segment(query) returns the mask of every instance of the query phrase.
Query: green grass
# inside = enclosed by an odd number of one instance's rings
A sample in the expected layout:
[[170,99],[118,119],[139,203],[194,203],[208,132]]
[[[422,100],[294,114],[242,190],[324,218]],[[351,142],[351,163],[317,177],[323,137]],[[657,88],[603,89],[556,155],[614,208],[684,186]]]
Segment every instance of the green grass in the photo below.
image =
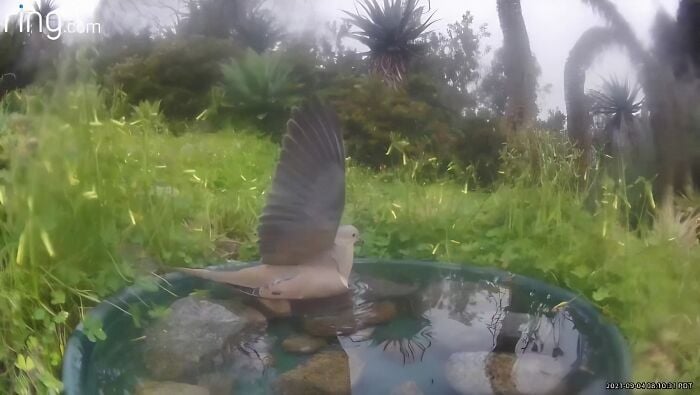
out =
[[[154,287],[153,272],[163,265],[200,265],[220,260],[217,241],[231,239],[240,242],[239,259],[255,259],[257,219],[277,156],[276,144],[246,131],[223,130],[215,134],[188,134],[173,138],[154,104],[144,104],[127,119],[112,119],[125,111],[122,97],[115,95],[107,108],[99,91],[89,84],[64,89],[54,100],[43,100],[48,93],[32,89],[8,98],[0,115],[2,143],[9,168],[2,172],[0,205],[0,393],[56,393],[61,388],[57,376],[65,340],[86,311],[104,297],[132,282]],[[637,379],[700,380],[700,357],[695,350],[700,342],[700,248],[678,242],[671,231],[661,232],[645,226],[633,230],[627,225],[636,214],[625,203],[635,201],[653,205],[652,197],[643,189],[634,189],[605,177],[603,171],[589,174],[586,183],[575,177],[576,157],[564,154],[569,148],[557,140],[535,134],[531,138],[514,142],[505,152],[502,179],[489,191],[474,191],[447,178],[425,182],[413,176],[414,161],[399,169],[377,173],[349,164],[346,221],[358,225],[366,242],[358,255],[437,260],[495,266],[535,277],[572,289],[596,303],[604,314],[620,326],[634,350]],[[103,336],[99,327],[87,326],[94,338]]]

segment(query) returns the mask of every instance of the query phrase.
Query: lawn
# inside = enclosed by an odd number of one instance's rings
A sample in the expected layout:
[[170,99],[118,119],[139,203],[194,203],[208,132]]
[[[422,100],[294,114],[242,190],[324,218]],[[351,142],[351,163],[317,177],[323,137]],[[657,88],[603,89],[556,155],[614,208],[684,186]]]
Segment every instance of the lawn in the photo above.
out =
[[[142,104],[126,118],[118,117],[125,105],[116,94],[107,100],[94,85],[82,84],[67,88],[49,101],[38,88],[12,93],[0,115],[0,128],[5,166],[1,176],[0,203],[0,393],[56,393],[59,389],[60,362],[67,337],[89,308],[120,288],[133,282],[154,287],[157,274],[174,265],[200,266],[217,262],[230,255],[242,260],[255,259],[257,219],[279,150],[274,142],[250,130],[223,129],[213,134],[193,131],[174,137],[155,104]],[[366,242],[357,254],[363,256],[421,259],[494,266],[545,280],[570,289],[594,302],[607,318],[619,325],[633,350],[636,379],[700,381],[700,355],[695,351],[700,343],[700,248],[679,238],[679,226],[651,229],[643,213],[655,204],[645,182],[614,181],[603,173],[590,173],[585,184],[575,175],[576,157],[561,154],[564,142],[534,132],[529,138],[511,142],[503,151],[501,178],[488,189],[476,189],[463,177],[429,176],[431,162],[408,159],[402,168],[377,172],[358,166],[349,158],[346,220],[360,229]],[[99,340],[101,328],[90,328]]]

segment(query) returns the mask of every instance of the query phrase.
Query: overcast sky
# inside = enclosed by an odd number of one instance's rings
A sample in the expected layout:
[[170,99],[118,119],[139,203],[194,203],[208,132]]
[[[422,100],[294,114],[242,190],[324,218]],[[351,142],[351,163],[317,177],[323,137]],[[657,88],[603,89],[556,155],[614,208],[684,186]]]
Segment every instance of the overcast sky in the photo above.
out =
[[[603,25],[605,22],[579,0],[521,0],[524,17],[532,49],[542,69],[540,80],[540,86],[551,84],[551,92],[538,100],[544,111],[558,107],[564,110],[563,73],[565,62],[569,51],[584,31],[593,26]],[[445,29],[448,24],[461,20],[461,16],[468,10],[474,17],[475,27],[486,23],[491,36],[485,44],[495,49],[502,45],[502,37],[497,13],[496,0],[431,0],[430,4],[439,20],[433,27],[439,30]],[[354,0],[277,0],[278,7],[284,8],[280,14],[294,21],[297,26],[313,26],[320,27],[328,20],[343,18],[342,10],[354,10]],[[674,17],[679,0],[613,0],[623,15],[627,19],[641,39],[648,44],[650,40],[650,30],[657,11],[663,9]],[[622,78],[629,77],[632,82],[635,76],[624,55],[618,49],[611,49],[597,59],[588,75],[587,88],[594,88],[600,84],[600,79],[614,74]],[[490,64],[491,56],[485,56],[482,60],[482,67],[485,71]],[[423,4],[427,4],[427,0],[423,0]]]
[[[569,51],[583,32],[593,26],[602,25],[603,21],[579,0],[521,0],[532,49],[542,69],[540,80],[542,86],[551,84],[551,92],[538,100],[545,110],[557,107],[564,108],[563,80],[563,69]],[[291,25],[297,29],[322,29],[326,22],[344,17],[341,10],[354,10],[354,0],[270,0],[287,26]],[[496,0],[431,0],[430,4],[439,20],[433,27],[442,31],[448,23],[458,22],[467,10],[474,16],[475,26],[486,24],[492,36],[484,43],[495,49],[501,46],[502,38],[496,8]],[[657,11],[662,8],[674,16],[679,0],[613,0],[619,9],[645,43],[649,43],[651,26]],[[587,87],[597,87],[601,77],[613,75],[635,78],[624,56],[617,50],[611,50],[598,59],[589,74]],[[68,18],[88,20],[98,0],[58,0],[63,15]],[[28,6],[30,1],[0,0],[0,13],[3,17],[23,3]],[[485,56],[482,60],[484,70],[490,62],[490,56]]]

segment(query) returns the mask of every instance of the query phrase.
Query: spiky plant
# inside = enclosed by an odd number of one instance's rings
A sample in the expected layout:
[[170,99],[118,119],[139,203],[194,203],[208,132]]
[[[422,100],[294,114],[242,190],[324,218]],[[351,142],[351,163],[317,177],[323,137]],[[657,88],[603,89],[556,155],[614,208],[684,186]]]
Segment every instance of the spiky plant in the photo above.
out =
[[357,2],[365,13],[356,10],[356,13],[345,12],[350,18],[346,19],[360,31],[351,32],[351,36],[369,47],[368,52],[371,70],[381,76],[389,86],[395,87],[402,81],[407,70],[407,65],[411,58],[420,52],[421,47],[417,40],[436,21],[432,20],[434,13],[430,15],[423,21],[424,7],[419,5],[419,0],[384,0],[382,5],[376,0],[361,0]]
[[614,44],[621,44],[619,37],[615,30],[608,27],[593,27],[582,34],[571,50],[567,59],[564,70],[564,87],[567,116],[567,128],[570,139],[583,151],[582,160],[582,167],[586,169],[591,158],[592,138],[590,131],[590,106],[585,90],[586,73],[597,56],[610,46]]
[[[57,10],[58,6],[54,0],[42,0],[38,1],[35,1],[33,5],[33,11],[39,15],[33,14],[32,17],[32,26],[35,26],[36,23],[40,23],[44,27],[48,26],[50,22],[49,20],[50,14]],[[37,18],[40,18],[40,21],[37,21]]]
[[591,90],[589,94],[593,101],[591,111],[593,114],[602,116],[605,120],[605,124],[603,132],[607,149],[609,151],[615,141],[626,141],[634,144],[638,136],[639,132],[638,121],[637,116],[641,111],[644,100],[639,98],[641,88],[638,84],[633,86],[626,80],[622,81],[616,77],[608,78],[604,80],[600,90]]
[[265,130],[278,132],[281,128],[279,121],[288,117],[289,111],[301,103],[303,98],[300,92],[301,85],[293,74],[293,68],[276,53],[259,54],[250,49],[242,59],[234,60],[222,66],[223,80],[224,100],[232,106],[236,113],[254,116],[257,121],[261,121]]

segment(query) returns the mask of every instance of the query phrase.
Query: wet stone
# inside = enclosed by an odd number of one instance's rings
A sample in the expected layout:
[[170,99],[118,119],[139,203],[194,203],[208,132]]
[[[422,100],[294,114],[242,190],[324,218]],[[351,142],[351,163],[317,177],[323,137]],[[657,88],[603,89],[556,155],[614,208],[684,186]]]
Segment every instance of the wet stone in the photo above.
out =
[[298,354],[310,354],[314,353],[327,345],[326,339],[304,335],[295,335],[289,337],[282,342],[282,347],[286,352]]
[[188,384],[172,382],[164,382],[148,381],[139,385],[136,390],[136,395],[175,395],[173,394],[182,395],[212,395],[207,388]]
[[239,345],[233,352],[230,359],[232,361],[231,370],[234,377],[240,378],[241,381],[253,381],[263,377],[266,371],[275,365],[275,360],[272,353],[272,349],[276,338],[258,333],[251,333],[246,335]]
[[197,378],[197,384],[201,387],[208,389],[210,395],[231,395],[234,387],[235,380],[233,372],[227,371],[218,371],[220,372],[209,373],[201,375]]
[[310,394],[319,395],[349,395],[351,392],[351,387],[350,366],[347,354],[341,350],[333,350],[319,353],[315,355],[303,365],[285,373],[278,378],[274,386],[276,395],[306,395]]
[[391,391],[390,395],[424,395],[423,391],[419,387],[414,381],[408,381],[396,387]]
[[339,314],[311,317],[305,317],[303,323],[304,328],[307,333],[313,336],[323,337],[348,336],[368,327],[383,324],[389,322],[397,316],[398,312],[396,305],[390,301],[383,301],[376,303],[372,303],[345,310]]
[[366,296],[373,299],[380,299],[404,297],[413,294],[419,290],[419,286],[414,284],[404,284],[381,278],[367,275],[360,278],[367,288],[365,291]]
[[224,358],[223,354],[236,340],[237,336],[245,327],[247,322],[245,318],[234,313],[222,306],[205,300],[201,300],[191,297],[186,297],[175,302],[170,306],[171,312],[165,317],[159,320],[145,331],[144,361],[153,378],[160,380],[175,380],[211,367]]
[[518,356],[513,354],[481,352],[460,352],[451,355],[445,365],[445,376],[450,385],[460,394],[467,395],[490,395],[494,394],[513,395],[531,395],[549,393],[558,387],[568,372],[568,368],[556,360],[546,355],[530,353]]
[[257,309],[256,309],[245,304],[238,300],[226,300],[212,299],[211,302],[215,304],[221,305],[233,313],[245,319],[248,328],[257,328],[264,329],[267,325],[267,319],[265,315]]

